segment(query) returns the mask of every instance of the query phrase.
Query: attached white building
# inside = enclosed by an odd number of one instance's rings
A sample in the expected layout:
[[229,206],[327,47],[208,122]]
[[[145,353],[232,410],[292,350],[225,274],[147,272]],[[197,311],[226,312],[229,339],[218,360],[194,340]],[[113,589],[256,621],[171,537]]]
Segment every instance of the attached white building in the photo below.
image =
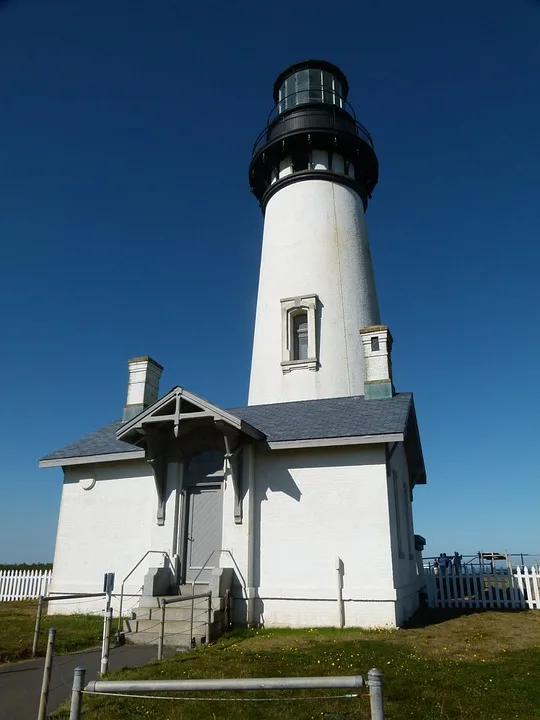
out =
[[[161,366],[146,356],[129,361],[128,396],[122,419],[43,458],[39,465],[65,468],[51,592],[100,592],[104,572],[115,571],[118,586],[147,552],[152,551],[126,581],[126,593],[175,594],[195,580],[220,595],[231,589],[235,621],[242,623],[301,627],[335,625],[366,626],[399,625],[417,609],[422,582],[416,559],[412,509],[414,487],[427,481],[412,396],[394,391],[391,368],[391,334],[380,321],[364,214],[379,173],[371,138],[347,108],[347,80],[337,67],[322,61],[306,61],[284,71],[275,83],[276,113],[256,144],[250,170],[251,187],[266,213],[248,407],[222,409],[178,386],[159,398]],[[164,559],[165,570],[153,571]]]

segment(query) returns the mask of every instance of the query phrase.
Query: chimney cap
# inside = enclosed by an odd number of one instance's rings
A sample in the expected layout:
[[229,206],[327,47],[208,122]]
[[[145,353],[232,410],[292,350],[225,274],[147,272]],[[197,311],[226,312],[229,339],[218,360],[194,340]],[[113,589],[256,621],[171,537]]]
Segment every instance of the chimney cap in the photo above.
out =
[[151,363],[161,370],[165,369],[162,365],[148,356],[138,356],[140,357],[135,357],[128,360],[128,365],[133,364],[139,362],[146,362]]
[[376,332],[381,332],[388,331],[389,335],[390,334],[389,327],[385,325],[375,325],[373,326],[365,327],[360,329],[360,334],[368,334]]

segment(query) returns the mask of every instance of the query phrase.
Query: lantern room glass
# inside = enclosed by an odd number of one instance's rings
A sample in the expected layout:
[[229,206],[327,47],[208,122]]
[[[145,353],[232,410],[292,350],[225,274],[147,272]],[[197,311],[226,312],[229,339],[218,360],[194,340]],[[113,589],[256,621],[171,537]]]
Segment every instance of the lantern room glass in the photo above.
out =
[[287,77],[279,89],[279,95],[278,112],[280,113],[305,103],[327,103],[343,108],[343,100],[341,83],[334,75],[327,71],[312,68],[300,70]]

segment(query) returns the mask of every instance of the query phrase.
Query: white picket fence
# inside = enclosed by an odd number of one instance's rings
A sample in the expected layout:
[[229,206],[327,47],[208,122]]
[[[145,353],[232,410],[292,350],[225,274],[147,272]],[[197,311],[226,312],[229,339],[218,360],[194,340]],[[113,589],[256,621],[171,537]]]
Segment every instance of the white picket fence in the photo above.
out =
[[46,595],[48,587],[52,577],[52,570],[45,571],[31,570],[5,570],[0,572],[0,601],[10,601],[37,598],[41,595]]
[[424,569],[429,606],[442,608],[511,609],[540,609],[540,571],[536,568],[518,567],[487,572],[471,566],[463,566],[457,573],[454,569],[436,573],[432,567]]

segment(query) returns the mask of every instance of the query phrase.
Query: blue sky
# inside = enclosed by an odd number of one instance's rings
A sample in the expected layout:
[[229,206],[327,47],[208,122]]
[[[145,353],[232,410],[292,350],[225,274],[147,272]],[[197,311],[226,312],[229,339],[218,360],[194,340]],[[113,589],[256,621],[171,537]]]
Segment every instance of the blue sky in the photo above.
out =
[[37,458],[119,417],[125,400],[128,357],[148,353],[164,365],[162,391],[178,383],[224,407],[246,403],[263,218],[248,187],[247,172],[252,145],[272,107],[272,81],[289,63],[318,56],[338,64],[349,77],[351,104],[374,138],[382,173],[367,215],[382,315],[394,334],[394,369],[397,388],[415,393],[429,484],[417,490],[414,504],[416,531],[428,538],[428,553],[489,550],[540,552],[538,532],[538,371],[539,340],[540,114],[538,71],[540,64],[540,4],[531,0],[479,0],[351,3],[285,2],[178,3],[172,0],[14,0],[0,4],[0,366],[2,471],[0,475],[0,561],[52,561],[62,481],[62,470],[37,470]]

